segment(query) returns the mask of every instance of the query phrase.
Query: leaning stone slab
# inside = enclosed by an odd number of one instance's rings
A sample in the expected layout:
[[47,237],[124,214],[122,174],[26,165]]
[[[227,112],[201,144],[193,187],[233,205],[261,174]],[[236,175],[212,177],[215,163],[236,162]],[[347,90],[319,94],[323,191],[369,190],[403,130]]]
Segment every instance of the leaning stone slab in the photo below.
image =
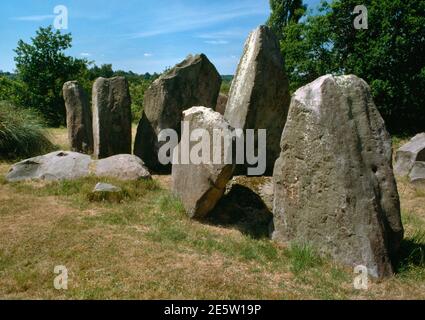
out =
[[12,167],[6,177],[7,181],[14,182],[28,180],[45,180],[49,181],[60,180],[69,180],[81,178],[89,175],[89,169],[91,161],[90,156],[74,152],[57,151],[49,154],[25,160],[14,165]]
[[130,180],[149,179],[151,176],[141,160],[137,157],[132,155],[120,155],[100,160],[92,160],[90,156],[74,152],[58,151],[49,154],[25,160],[13,165],[6,177],[7,181],[12,182],[31,180],[45,180],[49,181],[68,180],[83,178],[92,175],[103,177],[110,177],[122,180]]
[[417,135],[399,149],[397,150],[394,170],[396,175],[403,176],[407,176],[410,172],[414,165],[416,161],[425,161],[425,132]]
[[93,128],[94,150],[94,157],[100,159],[119,154],[131,154],[131,142],[132,138],[131,125],[131,101],[128,83],[124,77],[115,77],[110,79],[98,78],[93,85],[92,99],[93,109]]
[[81,85],[76,81],[65,82],[63,89],[63,94],[67,115],[67,119],[68,139],[72,151],[90,154],[93,152],[92,116],[88,98]]
[[[174,153],[172,171],[173,191],[181,200],[190,218],[200,219],[205,218],[213,209],[225,192],[227,183],[232,177],[234,169],[234,164],[226,164],[225,157],[225,145],[223,137],[220,150],[221,154],[220,161],[213,162],[213,157],[214,149],[212,145],[208,146],[210,154],[210,161],[204,161],[199,164],[193,163],[193,159],[190,159],[189,164],[183,164],[182,155],[184,151],[182,144],[184,137],[189,137],[195,129],[204,129],[213,138],[213,129],[233,130],[218,112],[215,112],[211,109],[203,107],[194,107],[184,112],[184,121],[189,122],[189,127],[183,128],[182,137],[182,141],[176,149],[179,150],[179,154]],[[193,150],[195,145],[199,145],[199,142],[192,142],[188,144],[189,150]],[[204,156],[203,151],[198,154]]]
[[271,30],[265,26],[260,26],[252,32],[246,42],[243,55],[241,59],[234,79],[232,83],[224,116],[231,126],[238,129],[266,129],[267,145],[266,149],[267,173],[271,175],[276,160],[280,152],[280,140],[287,116],[290,102],[290,95],[288,82],[278,40]]
[[409,175],[410,180],[414,185],[425,187],[425,162],[423,161],[417,161],[413,166],[413,167]]
[[140,122],[138,128],[134,146],[134,154],[140,157],[151,170],[162,172],[170,172],[172,166],[164,166],[158,160],[158,151],[165,142],[158,142],[158,136],[162,129],[174,129],[180,137],[181,129],[182,112],[194,106],[202,105],[206,107],[215,109],[222,79],[214,66],[203,53],[200,55],[190,56],[153,82],[146,92],[144,98],[144,111]]
[[328,74],[297,90],[292,99],[289,115],[283,134],[281,144],[281,153],[274,170],[274,238],[285,243],[308,243],[323,254],[329,255],[339,262],[350,266],[365,265],[372,276],[381,277],[392,275],[403,235],[403,227],[401,222],[399,197],[392,169],[392,151],[391,138],[385,127],[384,122],[373,101],[369,87],[365,81],[353,75],[336,77]]

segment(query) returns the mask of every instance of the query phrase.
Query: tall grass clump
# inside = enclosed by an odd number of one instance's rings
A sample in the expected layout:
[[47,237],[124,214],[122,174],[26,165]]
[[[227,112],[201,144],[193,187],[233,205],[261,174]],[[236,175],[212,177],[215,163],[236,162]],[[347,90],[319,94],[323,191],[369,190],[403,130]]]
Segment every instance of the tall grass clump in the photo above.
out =
[[46,153],[53,150],[54,146],[50,141],[46,132],[44,129],[44,125],[40,117],[35,113],[30,110],[25,109],[15,106],[9,102],[5,101],[0,101],[0,159],[6,160],[7,159],[26,158]]

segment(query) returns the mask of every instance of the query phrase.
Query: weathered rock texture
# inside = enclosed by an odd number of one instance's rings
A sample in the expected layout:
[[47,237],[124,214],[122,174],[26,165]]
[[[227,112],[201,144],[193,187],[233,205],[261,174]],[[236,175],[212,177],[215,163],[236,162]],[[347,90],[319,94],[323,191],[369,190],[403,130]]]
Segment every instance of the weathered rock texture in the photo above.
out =
[[225,114],[225,112],[228,100],[228,96],[224,94],[220,93],[218,98],[217,103],[215,110],[216,111],[223,115]]
[[292,99],[289,115],[283,134],[281,144],[282,151],[274,170],[274,238],[284,242],[309,243],[322,253],[329,254],[342,263],[353,266],[362,265],[367,267],[371,275],[378,277],[391,276],[403,234],[403,229],[400,217],[400,203],[391,163],[392,158],[391,139],[386,129],[382,118],[374,104],[367,83],[355,76],[347,76],[335,77],[328,74],[297,90]]
[[416,185],[420,186],[425,187],[425,162],[423,161],[417,161],[413,166],[413,167],[409,175],[410,179],[411,182]]
[[396,175],[405,176],[409,175],[416,161],[425,161],[425,132],[417,135],[413,138],[406,144],[401,147],[396,153],[396,161],[394,169]]
[[146,92],[144,98],[144,112],[138,127],[134,148],[134,153],[142,159],[151,170],[170,172],[172,166],[164,166],[158,162],[158,152],[163,143],[158,142],[158,135],[162,129],[172,129],[177,131],[180,136],[181,128],[182,112],[192,107],[201,105],[210,108],[214,109],[216,105],[221,83],[221,78],[216,69],[206,56],[202,54],[200,55],[190,56],[162,76],[153,83]]
[[146,169],[142,160],[136,156],[127,154],[121,154],[123,155],[118,155],[96,161],[94,161],[93,168],[93,173],[97,176],[103,176],[114,177],[123,180],[129,180],[150,179],[151,177],[150,172]]
[[[177,147],[180,151],[179,157],[175,156],[173,160],[172,172],[173,188],[174,193],[179,196],[188,214],[192,218],[201,219],[206,217],[213,209],[225,192],[227,182],[232,178],[234,167],[232,164],[225,164],[224,157],[224,139],[222,139],[221,150],[221,164],[213,164],[212,158],[213,150],[213,145],[210,146],[211,161],[200,164],[182,164],[180,156],[182,152],[181,144]],[[194,107],[184,112],[184,121],[188,121],[189,127],[183,128],[182,137],[188,136],[196,129],[205,129],[213,138],[213,128],[233,130],[219,113],[204,107]],[[188,144],[190,150],[192,150],[193,146],[200,143],[192,142]]]
[[284,70],[284,62],[277,39],[271,30],[265,26],[261,26],[251,33],[245,45],[244,52],[238,67],[236,75],[232,83],[225,113],[225,118],[234,128],[247,129],[267,129],[267,172],[271,174],[276,160],[280,152],[280,140],[287,116],[290,102],[290,96],[287,77]]
[[123,77],[115,77],[110,79],[98,78],[93,85],[93,94],[92,98],[93,110],[93,127],[94,149],[94,156],[97,158],[104,158],[119,154],[131,154],[131,142],[132,138],[131,131],[131,101],[128,84],[127,80]]
[[103,177],[110,177],[125,180],[129,180],[150,179],[151,177],[148,171],[144,166],[142,161],[134,155],[120,155],[100,160],[91,160],[90,156],[74,152],[58,151],[49,154],[25,160],[13,165],[6,177],[9,182],[14,182],[28,180],[49,180],[53,181],[62,180],[71,180],[86,177],[92,175]]
[[10,182],[29,180],[45,180],[49,181],[78,179],[89,175],[91,160],[90,156],[79,153],[73,152],[58,151],[22,161],[12,166],[6,178]]
[[72,151],[89,154],[93,152],[92,116],[88,98],[81,85],[76,81],[65,82],[63,89],[63,95],[65,103],[67,116],[68,139]]

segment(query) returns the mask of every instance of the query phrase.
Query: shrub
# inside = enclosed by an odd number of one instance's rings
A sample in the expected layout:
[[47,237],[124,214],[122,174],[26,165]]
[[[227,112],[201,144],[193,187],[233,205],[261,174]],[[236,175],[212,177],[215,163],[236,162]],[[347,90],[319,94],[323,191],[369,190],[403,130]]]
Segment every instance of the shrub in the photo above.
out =
[[49,140],[39,116],[31,110],[19,108],[8,102],[4,101],[0,101],[0,159],[24,158],[46,153],[53,150],[53,145]]

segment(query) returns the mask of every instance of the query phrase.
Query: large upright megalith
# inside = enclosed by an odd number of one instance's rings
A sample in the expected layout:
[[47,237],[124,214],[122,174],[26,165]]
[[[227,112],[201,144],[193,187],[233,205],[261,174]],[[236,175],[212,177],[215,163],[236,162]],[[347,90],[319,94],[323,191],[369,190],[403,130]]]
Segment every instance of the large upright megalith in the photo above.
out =
[[403,235],[403,227],[401,222],[399,197],[392,169],[392,152],[391,139],[385,127],[384,122],[373,101],[369,87],[365,81],[353,75],[336,77],[331,75],[326,75],[296,91],[292,99],[289,115],[281,141],[281,153],[274,170],[274,238],[284,242],[309,243],[322,253],[331,255],[338,261],[351,266],[365,265],[372,276],[381,277],[391,275]]
[[267,146],[266,150],[267,172],[271,174],[276,160],[280,152],[279,144],[281,136],[287,117],[290,100],[288,81],[285,71],[283,58],[280,51],[280,47],[277,38],[267,26],[260,26],[251,33],[246,42],[243,55],[241,59],[234,79],[232,83],[224,116],[233,128],[244,129],[267,129]]
[[69,81],[64,84],[63,89],[63,96],[64,98],[67,116],[67,120],[68,138],[71,150],[77,152],[88,154],[93,152],[92,116],[88,98],[82,86],[76,81]]
[[149,168],[155,171],[164,171],[169,172],[172,166],[165,166],[159,163],[158,158],[158,152],[163,143],[158,141],[158,136],[162,129],[175,129],[180,136],[182,112],[192,107],[201,105],[210,108],[214,109],[216,105],[221,83],[221,78],[215,67],[203,53],[201,55],[189,56],[182,62],[178,64],[155,81],[153,83],[146,92],[144,98],[144,111],[138,127],[134,148],[135,154],[141,158]]
[[97,158],[104,158],[115,155],[122,154],[131,154],[131,142],[132,138],[131,125],[131,101],[128,83],[124,77],[115,77],[110,79],[102,78],[98,78],[95,82],[93,86],[92,104],[93,108],[93,127],[94,149],[94,156]]

